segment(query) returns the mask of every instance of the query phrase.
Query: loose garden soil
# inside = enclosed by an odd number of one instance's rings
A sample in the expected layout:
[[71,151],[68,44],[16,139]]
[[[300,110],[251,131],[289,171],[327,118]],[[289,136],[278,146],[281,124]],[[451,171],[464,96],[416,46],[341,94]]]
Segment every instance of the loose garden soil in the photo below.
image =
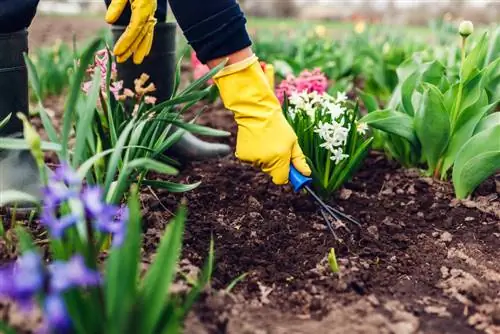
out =
[[[500,178],[490,178],[466,201],[455,201],[451,185],[426,178],[417,170],[403,169],[377,152],[372,152],[360,171],[330,202],[362,222],[362,229],[352,228],[350,233],[339,230],[342,241],[335,240],[325,226],[314,203],[304,194],[295,194],[289,186],[274,186],[268,177],[231,156],[211,161],[186,164],[177,180],[186,183],[203,181],[198,188],[186,194],[178,195],[145,189],[141,197],[144,208],[145,265],[150,261],[165,227],[182,197],[187,199],[189,210],[180,269],[188,274],[196,273],[206,260],[211,238],[215,241],[215,267],[211,283],[193,309],[186,324],[186,333],[338,333],[453,334],[478,333],[499,334],[500,327]],[[199,123],[230,131],[232,136],[223,140],[234,148],[236,128],[231,113],[217,103],[201,116]],[[32,327],[29,318],[21,317],[10,305],[0,307],[0,318],[15,323],[26,332]],[[335,249],[340,267],[340,274],[331,274],[326,258],[331,247]],[[241,274],[247,275],[228,292],[227,287]],[[61,105],[49,106],[60,114]],[[180,282],[176,287],[182,291],[183,287]]]

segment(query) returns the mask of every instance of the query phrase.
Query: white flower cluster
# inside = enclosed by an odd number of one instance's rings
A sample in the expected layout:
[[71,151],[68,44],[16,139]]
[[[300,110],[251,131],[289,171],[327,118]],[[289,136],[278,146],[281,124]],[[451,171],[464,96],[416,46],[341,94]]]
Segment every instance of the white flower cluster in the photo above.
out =
[[[345,93],[338,93],[337,97],[335,98],[328,94],[308,93],[306,91],[299,93],[294,93],[290,96],[288,112],[293,120],[299,112],[308,116],[311,121],[316,124],[314,130],[324,142],[319,146],[331,152],[330,159],[337,164],[350,156],[344,152],[351,126],[349,119],[348,109],[344,106],[348,98]],[[363,134],[367,131],[367,127],[365,123],[360,123],[355,126],[358,133]],[[319,119],[315,120],[318,115]]]

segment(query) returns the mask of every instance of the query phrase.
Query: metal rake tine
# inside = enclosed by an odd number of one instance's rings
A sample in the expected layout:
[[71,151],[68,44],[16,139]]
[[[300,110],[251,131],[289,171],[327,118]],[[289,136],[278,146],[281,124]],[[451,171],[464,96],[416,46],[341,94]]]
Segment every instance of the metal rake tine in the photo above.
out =
[[333,235],[335,239],[340,240],[340,239],[335,232],[332,226],[330,221],[326,215],[323,209],[320,210],[320,211],[328,227]]
[[345,219],[354,224],[355,224],[360,227],[362,226],[361,223],[360,223],[351,217],[336,209],[327,204],[325,204],[329,209]]
[[337,210],[331,208],[330,206],[326,205],[325,204],[324,210],[326,210],[330,215],[338,221],[339,221],[342,226],[346,231],[351,232],[351,231],[346,224],[342,222],[342,218],[341,220],[337,215],[335,211]]

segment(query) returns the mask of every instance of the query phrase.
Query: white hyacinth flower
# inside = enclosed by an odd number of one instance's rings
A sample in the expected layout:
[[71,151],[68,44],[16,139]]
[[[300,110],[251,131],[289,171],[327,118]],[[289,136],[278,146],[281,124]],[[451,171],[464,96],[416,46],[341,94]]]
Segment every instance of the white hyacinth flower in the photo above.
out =
[[295,92],[295,91],[291,93],[288,99],[289,100],[289,104],[298,107],[302,106],[305,103],[302,95],[298,92]]
[[349,156],[348,154],[344,154],[342,149],[341,148],[335,149],[332,152],[332,156],[329,158],[337,164],[346,158],[350,157]]
[[320,147],[324,148],[329,151],[331,152],[335,150],[335,149],[334,145],[332,141],[325,141],[324,143],[320,144]]
[[324,139],[331,142],[332,142],[334,146],[340,146],[344,145],[347,141],[348,134],[348,130],[345,128],[341,127],[337,127],[333,133],[331,131],[330,136],[331,137]]
[[359,134],[364,135],[365,135],[368,130],[368,125],[366,123],[360,122],[361,123],[357,123],[356,129]]
[[345,113],[346,109],[339,104],[328,103],[327,106],[327,114],[332,115],[330,116],[334,119],[336,119]]
[[339,103],[343,103],[347,101],[348,99],[348,97],[346,93],[344,92],[339,92],[337,93],[336,102]]

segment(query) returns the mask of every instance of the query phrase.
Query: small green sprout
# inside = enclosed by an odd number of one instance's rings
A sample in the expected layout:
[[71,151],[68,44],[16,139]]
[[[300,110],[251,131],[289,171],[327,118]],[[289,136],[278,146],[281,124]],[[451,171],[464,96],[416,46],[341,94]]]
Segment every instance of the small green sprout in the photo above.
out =
[[340,271],[340,269],[338,265],[334,248],[331,248],[327,257],[330,268],[333,274],[334,273],[339,273]]

